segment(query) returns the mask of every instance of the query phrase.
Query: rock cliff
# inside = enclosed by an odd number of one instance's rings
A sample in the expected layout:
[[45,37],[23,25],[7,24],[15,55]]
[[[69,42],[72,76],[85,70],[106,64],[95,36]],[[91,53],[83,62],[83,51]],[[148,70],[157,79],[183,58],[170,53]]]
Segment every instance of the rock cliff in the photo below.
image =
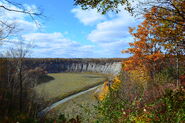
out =
[[28,66],[32,67],[30,68],[41,67],[43,68],[50,73],[69,72],[91,72],[102,73],[111,74],[115,75],[119,73],[121,69],[121,60],[119,59],[34,59],[30,60],[26,60],[27,67]]

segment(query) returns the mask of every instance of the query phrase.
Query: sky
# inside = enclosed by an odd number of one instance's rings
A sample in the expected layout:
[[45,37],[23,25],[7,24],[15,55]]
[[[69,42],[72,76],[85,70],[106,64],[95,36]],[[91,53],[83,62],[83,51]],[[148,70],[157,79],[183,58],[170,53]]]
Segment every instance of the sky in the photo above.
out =
[[[3,18],[11,22],[15,21],[19,30],[16,35],[25,41],[33,46],[30,50],[31,52],[31,57],[48,58],[122,58],[129,57],[129,54],[122,54],[120,51],[129,47],[128,43],[133,41],[132,37],[128,31],[128,27],[134,27],[139,24],[139,20],[133,17],[127,12],[122,9],[124,7],[120,7],[121,11],[119,14],[113,13],[107,13],[106,15],[102,15],[98,13],[96,9],[83,10],[78,6],[74,6],[74,0],[54,0],[50,1],[44,0],[16,0],[16,2],[22,3],[26,7],[36,11],[40,9],[45,17],[37,18],[36,17],[36,21],[42,26],[37,26],[34,21],[31,20],[29,16],[23,14],[12,12],[3,12]],[[2,46],[5,50],[13,45],[7,44],[3,44]],[[13,6],[10,7],[14,8]]]

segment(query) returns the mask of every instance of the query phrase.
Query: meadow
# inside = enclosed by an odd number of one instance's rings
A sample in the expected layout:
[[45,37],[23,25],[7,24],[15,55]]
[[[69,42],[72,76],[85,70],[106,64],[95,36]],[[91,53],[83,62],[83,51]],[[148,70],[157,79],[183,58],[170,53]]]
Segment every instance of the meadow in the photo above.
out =
[[91,73],[51,73],[47,75],[55,79],[42,83],[35,87],[34,89],[38,98],[43,98],[45,102],[50,102],[50,103],[64,98],[73,94],[87,89],[94,86],[98,85],[102,83],[107,79],[107,75],[103,74]]

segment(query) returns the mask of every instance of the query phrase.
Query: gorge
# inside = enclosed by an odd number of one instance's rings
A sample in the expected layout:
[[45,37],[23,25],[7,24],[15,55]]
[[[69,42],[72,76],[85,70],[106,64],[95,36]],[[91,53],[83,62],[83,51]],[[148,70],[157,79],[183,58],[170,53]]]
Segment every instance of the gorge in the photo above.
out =
[[52,73],[69,72],[90,72],[99,73],[110,74],[115,75],[119,73],[121,69],[121,59],[30,59],[32,60],[28,59],[25,62],[26,66],[27,66],[30,68],[40,67],[47,71],[48,73]]

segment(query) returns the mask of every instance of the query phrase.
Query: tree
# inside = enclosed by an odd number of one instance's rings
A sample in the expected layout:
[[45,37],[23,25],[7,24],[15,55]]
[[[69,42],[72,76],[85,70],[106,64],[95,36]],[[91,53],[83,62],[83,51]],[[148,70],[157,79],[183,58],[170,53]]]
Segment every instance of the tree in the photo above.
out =
[[164,43],[161,45],[163,45],[165,50],[166,50],[166,54],[169,54],[175,56],[176,60],[176,70],[177,86],[179,86],[179,64],[182,59],[182,58],[179,57],[183,56],[184,58],[185,50],[185,14],[184,16],[185,10],[185,1],[181,0],[164,0],[165,2],[168,6],[164,7],[165,6],[156,6],[156,11],[155,13],[151,13],[151,15],[155,17],[156,19],[153,20],[158,20],[161,24],[161,26],[157,29],[156,34],[160,39],[161,41],[162,39]]
[[19,108],[20,112],[22,112],[23,98],[23,72],[25,68],[24,65],[24,60],[27,55],[28,57],[29,49],[30,48],[31,48],[29,44],[25,45],[23,41],[21,40],[17,42],[17,46],[13,48],[9,49],[11,50],[7,52],[7,57],[12,59],[9,59],[12,61],[9,61],[13,64],[14,68],[13,67],[14,71],[14,76],[16,77],[19,84]]
[[[148,17],[147,18],[148,20],[157,21],[161,24],[160,25],[156,31],[156,34],[160,39],[161,40],[165,41],[166,44],[171,44],[172,45],[171,48],[177,49],[177,46],[181,46],[182,48],[181,52],[185,52],[183,51],[185,48],[185,42],[184,38],[185,34],[184,35],[185,29],[185,14],[184,16],[185,10],[185,1],[181,0],[162,0],[152,1],[152,0],[147,3],[145,3],[145,7],[152,8],[153,8],[153,12],[147,9],[142,10],[146,13],[148,13]],[[176,54],[174,49],[170,49],[170,47],[169,46],[164,44],[165,48],[166,49],[168,53],[174,53]]]
[[[42,12],[38,9],[36,10],[32,8],[33,9],[31,9],[27,7],[22,4],[15,2],[14,2],[11,0],[0,0],[0,11],[2,15],[0,16],[4,16],[2,11],[3,11],[7,12],[6,11],[18,13],[22,13],[29,16],[35,23],[36,25],[40,25],[39,24],[36,20],[36,18],[43,16]],[[16,23],[14,22],[10,23],[9,21],[2,18],[0,20],[0,44],[2,44],[2,43],[7,41],[7,38],[11,36],[13,33],[17,32],[16,27]]]
[[[15,2],[14,2],[11,0],[0,0],[1,4],[0,3],[0,8],[6,11],[10,11],[18,13],[21,13],[29,15],[32,19],[33,20],[35,21],[35,17],[38,17],[43,16],[42,12],[39,10],[31,9],[31,10],[22,4]],[[11,7],[12,6],[17,7],[15,9]],[[7,6],[8,3],[9,6]]]
[[[128,59],[125,63],[124,61],[124,69],[128,71],[128,70],[143,69],[143,71],[148,71],[151,78],[154,79],[154,75],[156,71],[160,69],[160,64],[159,64],[164,56],[163,56],[161,43],[159,39],[155,34],[156,31],[156,27],[160,24],[156,21],[149,20],[145,19],[144,22],[139,25],[137,29],[133,28],[130,28],[130,32],[132,36],[133,36],[135,41],[133,43],[129,43],[129,44],[131,48],[127,48],[129,49],[123,51],[123,53],[130,53],[134,55]],[[148,18],[148,14],[147,15],[146,13],[145,18]],[[155,10],[150,10],[153,11]]]
[[[7,58],[1,58],[0,61],[0,78],[1,76],[0,81],[1,81],[0,86],[1,92],[2,92],[0,96],[3,95],[1,101],[2,103],[1,110],[4,105],[6,109],[7,108],[3,114],[0,115],[5,115],[11,112],[8,110],[12,108],[12,103],[16,104],[18,100],[14,100],[12,99],[17,99],[17,95],[19,95],[19,110],[22,111],[23,105],[23,94],[24,72],[24,67],[23,62],[24,64],[24,59],[28,52],[28,50],[23,48],[24,43],[18,43],[14,41],[11,40],[14,39],[18,36],[14,35],[18,31],[16,25],[15,21],[11,22],[3,17],[4,12],[8,12],[21,13],[27,15],[31,18],[31,20],[35,22],[36,25],[38,25],[37,18],[43,16],[41,11],[38,9],[30,8],[26,6],[23,4],[15,2],[12,0],[0,0],[0,11],[1,15],[0,22],[0,45],[7,42],[12,41],[12,44],[18,46],[8,50],[6,55],[2,57],[9,57]],[[18,91],[20,93],[18,94],[17,93]],[[2,104],[4,103],[5,105]]]
[[119,6],[127,5],[125,7],[125,9],[128,11],[132,13],[133,8],[132,8],[129,0],[74,0],[75,4],[75,5],[79,5],[83,8],[81,9],[86,9],[90,8],[92,9],[97,8],[97,10],[103,14],[108,13],[106,12],[112,11],[118,13],[120,11]]
[[145,2],[145,7],[151,8],[152,7],[154,8],[154,12],[149,12],[149,9],[145,9],[145,12],[148,12],[148,20],[157,21],[161,25],[156,28],[156,30],[155,35],[162,41],[161,46],[162,44],[164,51],[165,49],[165,54],[174,58],[176,58],[176,69],[177,87],[179,84],[179,66],[180,62],[183,62],[185,53],[185,14],[184,16],[185,10],[185,1],[183,0],[160,0],[154,1],[152,0],[147,3],[147,5]]
[[16,24],[12,23],[11,24],[4,21],[0,20],[0,46],[3,42],[3,40],[7,39],[13,32],[15,29],[15,25]]
[[[184,43],[185,39],[184,40],[185,34],[185,22],[184,17],[180,14],[184,12],[184,6],[183,1],[179,0],[180,1],[169,0],[164,0],[162,1],[166,1],[165,6],[170,1],[171,5],[171,7],[167,6],[159,7],[161,6],[156,6],[156,4],[152,4],[154,5],[144,16],[144,22],[140,25],[138,27],[136,31],[134,28],[130,28],[130,32],[136,41],[134,43],[130,43],[131,48],[129,48],[122,52],[127,52],[133,54],[133,55],[129,60],[124,63],[125,65],[125,69],[128,70],[135,69],[139,66],[143,66],[148,69],[149,74],[150,72],[150,77],[153,78],[155,73],[157,69],[161,68],[161,62],[161,58],[168,57],[173,57],[173,59],[175,55],[176,59],[177,68],[176,66],[177,74],[177,86],[179,82],[178,77],[179,79],[179,64],[180,56],[184,57],[184,53],[185,49]],[[174,9],[173,10],[174,5],[176,9]],[[180,48],[178,47],[181,46]]]

